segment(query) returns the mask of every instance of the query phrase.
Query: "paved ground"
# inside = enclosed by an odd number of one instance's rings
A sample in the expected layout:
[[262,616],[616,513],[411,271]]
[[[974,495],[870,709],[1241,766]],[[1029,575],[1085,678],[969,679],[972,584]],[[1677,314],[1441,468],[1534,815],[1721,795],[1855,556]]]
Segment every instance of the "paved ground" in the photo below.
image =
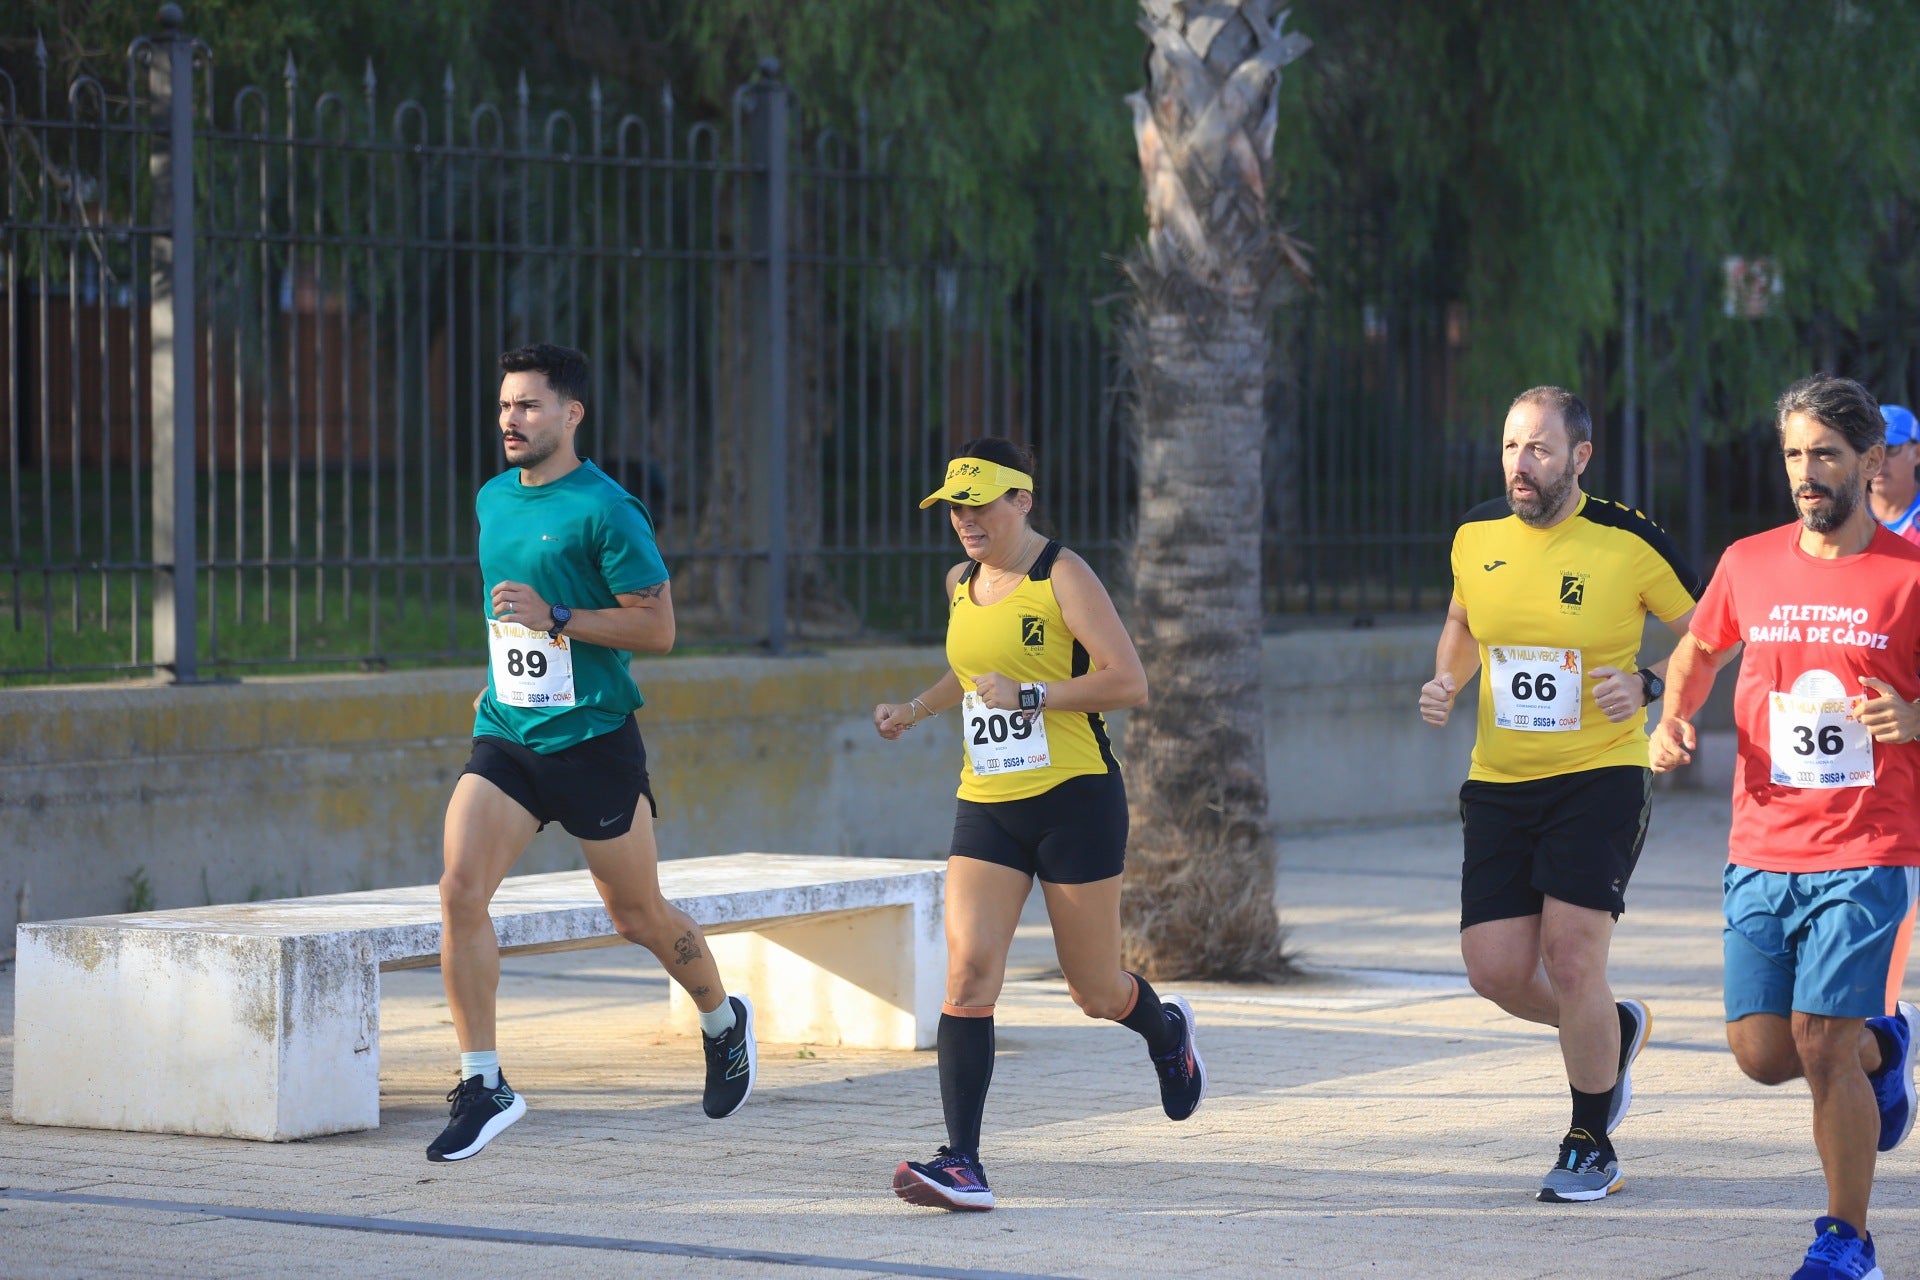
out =
[[[533,1107],[527,1119],[470,1164],[429,1165],[421,1152],[442,1122],[454,1043],[434,970],[386,975],[382,1128],[373,1132],[285,1145],[0,1125],[0,1274],[15,1276],[497,1275],[827,1277],[856,1275],[1585,1277],[1783,1276],[1794,1268],[1822,1199],[1803,1086],[1767,1091],[1740,1078],[1724,1048],[1720,1023],[1717,888],[1727,814],[1725,801],[1663,794],[1615,951],[1618,989],[1649,998],[1657,1019],[1630,1117],[1618,1135],[1628,1189],[1596,1206],[1543,1206],[1530,1198],[1565,1125],[1566,1091],[1553,1041],[1467,992],[1455,947],[1457,830],[1445,823],[1292,838],[1284,847],[1281,901],[1312,981],[1275,988],[1189,987],[1213,1084],[1205,1107],[1179,1127],[1164,1121],[1140,1043],[1126,1031],[1081,1019],[1056,978],[1043,924],[1023,929],[1014,980],[999,1008],[1000,1054],[987,1119],[986,1164],[1002,1207],[991,1214],[951,1215],[906,1207],[887,1190],[896,1161],[927,1156],[942,1138],[933,1056],[764,1044],[755,1098],[731,1121],[707,1122],[698,1109],[698,1045],[666,1031],[665,980],[632,948],[509,960],[503,992],[503,1057]],[[1904,1150],[1884,1160],[1874,1224],[1889,1276],[1920,1275],[1920,1151]],[[11,974],[0,985],[0,1088],[11,1088]]]

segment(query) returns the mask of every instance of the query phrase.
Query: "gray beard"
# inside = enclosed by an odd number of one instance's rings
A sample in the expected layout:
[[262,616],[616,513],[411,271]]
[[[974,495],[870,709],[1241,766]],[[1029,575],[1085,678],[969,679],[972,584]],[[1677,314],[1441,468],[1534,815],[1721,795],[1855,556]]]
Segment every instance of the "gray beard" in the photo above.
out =
[[1537,499],[1532,502],[1522,502],[1515,499],[1509,489],[1508,502],[1513,514],[1532,527],[1545,527],[1558,515],[1577,479],[1569,464],[1559,479],[1548,485],[1539,486]]
[[1824,513],[1812,513],[1800,508],[1796,497],[1796,506],[1804,526],[1811,531],[1822,534],[1831,533],[1846,524],[1858,508],[1862,494],[1862,487],[1857,478],[1851,484],[1832,489],[1829,509]]

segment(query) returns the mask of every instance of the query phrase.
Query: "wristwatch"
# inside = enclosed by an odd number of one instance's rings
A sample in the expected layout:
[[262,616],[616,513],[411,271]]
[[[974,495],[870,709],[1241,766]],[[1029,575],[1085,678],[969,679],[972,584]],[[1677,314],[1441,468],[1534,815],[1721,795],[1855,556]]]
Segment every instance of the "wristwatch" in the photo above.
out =
[[1649,669],[1641,669],[1638,673],[1642,682],[1645,693],[1645,704],[1649,705],[1663,695],[1665,686],[1662,678]]
[[562,632],[571,619],[573,610],[564,605],[556,604],[551,606],[550,610],[553,620],[553,625],[547,633],[550,638],[559,638]]

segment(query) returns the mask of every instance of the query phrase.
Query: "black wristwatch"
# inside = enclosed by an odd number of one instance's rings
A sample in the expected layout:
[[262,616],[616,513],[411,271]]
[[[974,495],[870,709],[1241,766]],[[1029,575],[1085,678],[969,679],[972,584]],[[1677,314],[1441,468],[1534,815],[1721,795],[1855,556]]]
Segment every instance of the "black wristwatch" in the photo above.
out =
[[549,607],[553,620],[553,625],[547,633],[550,638],[559,638],[562,632],[571,619],[573,610],[564,605],[556,604]]
[[1645,704],[1649,705],[1663,696],[1665,686],[1662,678],[1649,669],[1642,669],[1638,672],[1645,692]]

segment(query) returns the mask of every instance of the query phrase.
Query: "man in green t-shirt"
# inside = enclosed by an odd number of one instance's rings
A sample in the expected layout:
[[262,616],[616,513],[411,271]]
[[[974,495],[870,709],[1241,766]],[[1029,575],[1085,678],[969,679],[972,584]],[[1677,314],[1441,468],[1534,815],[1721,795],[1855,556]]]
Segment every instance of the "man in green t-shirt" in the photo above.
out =
[[574,448],[588,385],[587,358],[575,349],[539,344],[502,354],[499,422],[509,469],[486,483],[475,498],[490,655],[488,688],[477,698],[473,750],[448,806],[444,839],[442,974],[462,1057],[448,1128],[427,1148],[430,1161],[470,1158],[526,1112],[525,1103],[501,1075],[494,1038],[499,949],[488,908],[493,895],[538,830],[553,820],[578,839],[612,922],[622,936],[650,950],[699,1007],[706,1057],[705,1112],[715,1119],[733,1114],[750,1094],[757,1067],[750,1001],[727,993],[698,925],[661,895],[645,751],[633,714],[643,701],[629,670],[631,652],[667,653],[676,634],[668,577],[646,508]]

